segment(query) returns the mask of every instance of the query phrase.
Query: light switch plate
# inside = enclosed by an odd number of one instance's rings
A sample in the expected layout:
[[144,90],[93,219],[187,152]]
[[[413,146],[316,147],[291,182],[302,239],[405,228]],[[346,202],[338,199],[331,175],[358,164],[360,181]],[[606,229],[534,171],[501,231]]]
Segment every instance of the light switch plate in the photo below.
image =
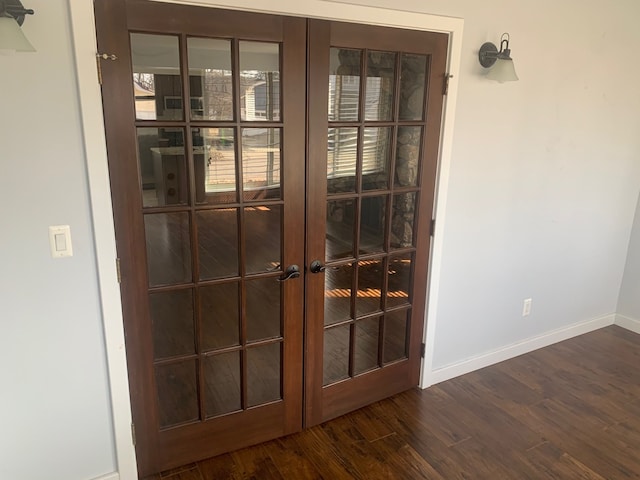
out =
[[51,254],[53,258],[58,258],[69,257],[73,255],[70,231],[70,225],[61,225],[57,226],[49,226],[49,235]]

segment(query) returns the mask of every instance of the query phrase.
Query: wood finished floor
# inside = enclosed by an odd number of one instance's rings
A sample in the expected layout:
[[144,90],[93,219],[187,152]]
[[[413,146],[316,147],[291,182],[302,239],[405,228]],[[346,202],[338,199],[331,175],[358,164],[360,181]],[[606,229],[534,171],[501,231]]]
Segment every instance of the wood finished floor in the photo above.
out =
[[283,479],[575,479],[602,480],[640,478],[640,335],[612,326],[516,358],[434,386],[424,391],[412,390],[301,433],[148,477],[144,480]]

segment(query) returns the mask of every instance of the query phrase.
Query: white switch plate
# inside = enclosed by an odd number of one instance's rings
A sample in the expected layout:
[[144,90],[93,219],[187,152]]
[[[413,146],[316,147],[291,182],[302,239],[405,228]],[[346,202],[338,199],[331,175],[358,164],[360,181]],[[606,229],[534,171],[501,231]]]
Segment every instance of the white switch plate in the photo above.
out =
[[49,235],[51,254],[53,258],[58,258],[69,257],[73,255],[70,231],[70,225],[61,225],[57,226],[49,226]]
[[529,298],[524,300],[523,305],[522,317],[528,316],[530,315],[532,306],[532,298]]

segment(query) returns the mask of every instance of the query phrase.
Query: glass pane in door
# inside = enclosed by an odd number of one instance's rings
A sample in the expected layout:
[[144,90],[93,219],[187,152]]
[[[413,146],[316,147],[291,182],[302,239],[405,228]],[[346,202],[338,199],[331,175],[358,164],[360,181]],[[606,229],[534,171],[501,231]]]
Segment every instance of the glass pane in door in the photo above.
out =
[[252,347],[247,349],[247,406],[252,407],[282,399],[281,378],[281,370],[282,366],[281,355],[281,342]]
[[239,270],[238,249],[238,209],[234,208],[217,209],[198,211],[195,216],[198,227],[198,241],[200,280],[206,280],[238,275]]
[[237,161],[235,149],[235,129],[228,127],[221,127],[217,128],[192,128],[193,160],[193,165],[195,180],[195,186],[196,204],[212,204],[231,203],[237,201],[237,175],[236,165]]
[[138,150],[138,164],[139,168],[142,194],[143,207],[154,207],[172,205],[184,205],[188,203],[188,172],[186,166],[186,153],[183,130],[179,128],[137,128]]
[[395,187],[406,187],[417,186],[417,181],[419,173],[420,148],[422,141],[422,127],[410,126],[403,126],[398,129],[396,152],[395,177]]
[[426,89],[427,57],[423,55],[410,54],[404,53],[401,59],[401,69],[400,92],[399,106],[400,110],[399,115],[400,120],[421,120],[423,117],[425,93]]
[[157,286],[190,282],[192,278],[191,257],[191,241],[189,215],[185,212],[170,213],[144,214],[149,286]]
[[163,359],[175,356],[191,354],[195,352],[195,335],[193,301],[193,292],[190,288],[172,291],[153,293],[149,295],[149,300],[153,332],[154,354],[154,359]]
[[323,385],[327,385],[349,378],[349,358],[350,324],[326,328],[324,332],[323,367]]
[[166,428],[199,420],[198,391],[196,373],[196,360],[187,360],[156,366],[156,380],[158,396],[160,428]]
[[240,326],[239,281],[203,286],[199,288],[201,332],[201,350],[206,351],[240,345]]
[[245,241],[245,252],[246,258],[245,269],[246,273],[254,273],[274,271],[281,269],[282,206],[278,205],[259,205],[245,208],[244,213]]
[[243,190],[244,200],[267,199],[281,199],[280,174],[280,129],[272,128],[243,128],[242,133]]
[[235,352],[223,353],[206,357],[203,362],[205,385],[205,402],[206,418],[208,418],[229,413],[242,409],[241,398],[242,393],[241,388],[242,383],[240,356],[240,351],[233,351]]
[[241,114],[242,120],[249,121],[280,121],[280,101],[281,97],[280,88],[280,45],[275,43],[239,41],[240,61]]
[[133,75],[133,91],[135,99],[136,120],[183,120],[184,112],[182,97],[182,79],[180,69],[179,42],[177,36],[134,33],[130,34]]
[[379,348],[379,337],[381,317],[374,317],[358,321],[355,325],[354,375],[375,369],[379,366],[378,356]]
[[328,116],[330,121],[357,121],[359,117],[360,89],[361,53],[359,50],[346,49],[342,48],[331,48],[330,53],[329,94]]
[[189,37],[187,41],[189,70],[190,100],[190,115],[193,120],[233,120],[233,88],[231,46],[231,41],[227,40]]
[[370,121],[382,121],[391,120],[393,112],[393,98],[395,77],[396,57],[396,53],[369,51],[367,57],[367,77],[366,81],[365,120]]

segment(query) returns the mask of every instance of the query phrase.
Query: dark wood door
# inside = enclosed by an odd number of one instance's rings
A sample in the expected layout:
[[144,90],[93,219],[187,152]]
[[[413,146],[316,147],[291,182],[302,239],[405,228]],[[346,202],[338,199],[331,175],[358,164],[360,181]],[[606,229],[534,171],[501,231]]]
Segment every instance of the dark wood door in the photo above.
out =
[[430,246],[430,236],[442,110],[448,36],[440,34],[326,21],[309,21],[309,86],[308,137],[307,250],[309,265],[316,260],[316,272],[307,274],[306,349],[305,385],[306,391],[305,420],[308,427],[418,385]]
[[102,60],[104,110],[120,269],[137,456],[140,473],[148,474],[293,432],[302,427],[303,278],[294,268],[304,269],[304,255],[305,111],[306,20],[172,5],[147,1],[99,0],[95,2],[100,51],[118,56],[116,61]]
[[95,0],[99,51],[118,58],[100,60],[111,186],[122,283],[121,288],[139,473],[145,475],[291,433],[417,385],[427,271],[447,40],[445,35],[168,4],[143,0]]

